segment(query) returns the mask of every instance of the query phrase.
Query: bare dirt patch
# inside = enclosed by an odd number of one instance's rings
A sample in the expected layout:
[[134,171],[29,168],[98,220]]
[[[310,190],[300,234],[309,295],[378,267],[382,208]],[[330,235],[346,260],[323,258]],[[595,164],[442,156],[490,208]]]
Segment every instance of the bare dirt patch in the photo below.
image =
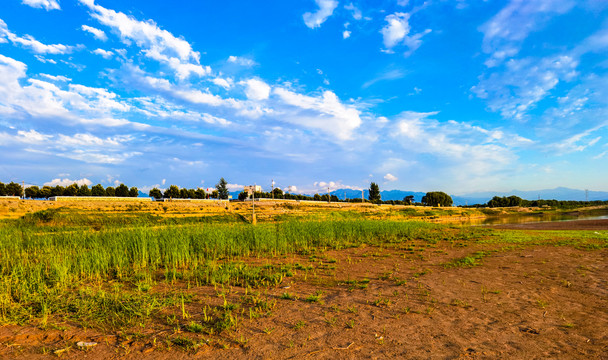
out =
[[[327,359],[392,358],[431,359],[543,358],[594,359],[608,358],[608,249],[586,251],[567,246],[525,246],[504,248],[496,244],[461,247],[445,242],[434,244],[416,241],[392,247],[364,247],[320,252],[309,255],[291,255],[269,259],[251,259],[251,263],[299,264],[299,270],[276,287],[252,289],[237,287],[197,286],[181,282],[159,286],[155,291],[162,292],[180,291],[190,295],[183,309],[178,305],[158,314],[151,323],[115,331],[83,328],[70,323],[58,323],[44,329],[30,325],[13,325],[0,327],[0,358],[45,358],[53,356],[69,359],[143,358],[160,359],[201,358],[235,359],[310,358]],[[227,304],[239,304],[243,317],[234,329],[214,334],[204,334],[188,330],[188,324],[202,320],[206,306],[221,306]],[[253,296],[272,305],[260,316],[248,317],[245,296]],[[484,253],[471,265],[445,266],[480,251]],[[86,349],[77,347],[78,341],[97,342],[96,346]],[[188,315],[187,319],[182,316],[184,309]]]

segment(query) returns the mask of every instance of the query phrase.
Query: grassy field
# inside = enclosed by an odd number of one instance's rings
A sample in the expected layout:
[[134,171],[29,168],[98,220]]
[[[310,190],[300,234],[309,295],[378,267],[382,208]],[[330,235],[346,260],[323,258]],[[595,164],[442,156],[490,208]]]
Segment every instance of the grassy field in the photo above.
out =
[[[97,353],[102,358],[111,353],[134,356],[154,351],[161,358],[177,351],[192,355],[204,350],[216,357],[244,357],[249,351],[264,357],[271,342],[274,351],[288,351],[298,357],[313,352],[314,334],[330,334],[336,326],[348,329],[370,326],[373,321],[357,314],[369,305],[394,321],[385,326],[399,326],[400,317],[412,313],[432,320],[435,311],[474,308],[474,301],[462,297],[444,298],[430,288],[445,286],[422,281],[434,275],[451,276],[464,269],[483,269],[488,259],[502,259],[536,250],[553,257],[552,249],[565,248],[569,262],[574,258],[580,273],[596,272],[598,265],[580,258],[592,253],[591,258],[604,260],[608,246],[608,231],[517,231],[463,226],[432,221],[481,217],[484,212],[476,210],[368,206],[268,204],[258,208],[258,225],[251,225],[250,205],[136,204],[51,204],[14,201],[0,205],[4,219],[0,224],[0,323],[8,333],[0,333],[0,355],[79,355],[81,350],[70,337],[43,339],[43,334],[71,334],[91,329],[90,339],[105,339],[105,348]],[[284,335],[291,336],[300,344],[252,340],[280,328]],[[307,309],[319,315],[325,325],[320,326],[295,313]],[[33,334],[29,343],[20,344],[11,333],[25,329]],[[502,290],[481,290],[484,299],[513,291],[506,284]],[[549,300],[539,293],[533,306],[543,308]],[[605,339],[596,341],[589,351],[596,351],[607,344]],[[579,326],[564,320],[557,326]],[[330,351],[346,346],[325,345]],[[378,335],[370,344],[381,346]],[[305,342],[301,332],[311,332]],[[528,272],[513,274],[525,279]],[[355,293],[361,298],[350,305]],[[542,269],[543,263],[527,270]],[[458,293],[450,287],[445,293]],[[573,283],[572,279],[554,279]],[[360,349],[358,355],[369,354]],[[456,350],[446,354],[458,355]]]

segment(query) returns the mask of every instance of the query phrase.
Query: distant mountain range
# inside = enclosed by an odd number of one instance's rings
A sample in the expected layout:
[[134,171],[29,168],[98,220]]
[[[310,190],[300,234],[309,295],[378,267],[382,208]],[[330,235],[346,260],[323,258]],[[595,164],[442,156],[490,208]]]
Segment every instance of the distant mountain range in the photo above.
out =
[[[586,197],[585,190],[573,189],[563,187],[559,187],[554,189],[549,189],[530,191],[525,191],[515,190],[508,192],[481,192],[465,194],[459,196],[451,195],[455,206],[462,205],[485,204],[495,196],[501,197],[514,195],[527,200],[535,200],[539,198],[547,200],[553,199],[567,201],[567,200],[578,201],[586,201]],[[422,192],[395,190],[380,191],[382,200],[402,200],[409,195],[413,195],[416,202],[420,202],[422,198],[426,193]],[[339,189],[330,193],[336,196],[340,199],[344,199],[361,198],[361,190]],[[608,192],[598,191],[589,191],[587,195],[589,201],[602,200],[608,200]],[[363,190],[364,199],[368,197],[368,190]]]
[[[558,200],[586,201],[586,197],[585,190],[573,189],[563,187],[559,187],[554,189],[549,189],[530,191],[525,191],[515,190],[508,192],[479,192],[466,194],[457,196],[451,195],[455,206],[464,205],[485,204],[495,196],[501,197],[514,195],[527,200],[535,200],[539,198],[547,200],[555,199]],[[385,190],[380,192],[382,200],[402,200],[409,195],[414,195],[414,202],[420,202],[422,198],[426,193],[422,192],[395,190]],[[331,195],[337,196],[340,200],[347,199],[361,198],[362,194],[361,190],[343,189],[339,189],[331,192]],[[589,191],[587,195],[589,201],[602,200],[608,200],[608,192],[600,191]],[[229,192],[233,197],[233,199],[237,199],[240,191]],[[363,198],[368,199],[368,189],[363,190]],[[310,196],[315,194],[304,194]],[[326,193],[319,193],[322,195]]]

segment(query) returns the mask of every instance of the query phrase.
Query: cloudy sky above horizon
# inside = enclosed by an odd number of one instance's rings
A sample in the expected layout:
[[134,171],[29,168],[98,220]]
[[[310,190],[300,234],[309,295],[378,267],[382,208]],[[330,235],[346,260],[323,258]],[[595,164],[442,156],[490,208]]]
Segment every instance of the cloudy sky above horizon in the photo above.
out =
[[479,191],[533,190],[560,186],[608,191],[608,2],[602,0],[384,0],[378,1],[308,0],[255,2],[251,1],[2,0],[0,20],[0,182],[16,181],[39,185],[75,182],[111,185],[120,182],[146,190],[154,186],[213,187],[221,176],[234,188],[255,183],[268,189],[273,178],[277,186],[307,193],[334,188],[367,188],[375,180],[382,190],[445,191],[456,195]]

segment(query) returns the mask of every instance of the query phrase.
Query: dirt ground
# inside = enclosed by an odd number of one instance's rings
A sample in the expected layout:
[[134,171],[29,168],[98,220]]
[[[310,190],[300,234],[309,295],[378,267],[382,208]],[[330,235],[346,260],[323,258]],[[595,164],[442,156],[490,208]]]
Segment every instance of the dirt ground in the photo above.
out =
[[[324,252],[315,257],[295,255],[269,260],[274,263],[310,264],[315,270],[302,270],[273,289],[256,289],[264,299],[277,303],[267,316],[251,319],[244,317],[237,328],[217,335],[196,334],[187,331],[182,325],[203,318],[203,305],[222,303],[217,292],[222,291],[227,300],[236,302],[246,293],[244,288],[191,287],[187,290],[195,299],[187,307],[190,319],[181,320],[179,307],[158,315],[150,324],[117,332],[104,332],[98,329],[84,329],[69,323],[62,323],[55,329],[13,325],[0,327],[0,359],[26,358],[35,359],[54,357],[69,359],[182,359],[199,358],[222,359],[358,359],[362,358],[381,359],[397,358],[418,359],[608,359],[608,250],[580,250],[570,247],[537,246],[504,248],[498,245],[460,247],[444,242],[431,246],[422,242],[411,242],[408,247],[390,248],[364,247]],[[473,267],[444,267],[451,260],[472,254],[480,250],[493,251]],[[197,343],[195,347],[178,347],[175,338],[185,338]],[[158,285],[158,291],[186,290],[186,284],[177,284],[173,287]],[[165,320],[170,313],[176,315],[181,325],[168,325]],[[79,340],[98,344],[84,351],[76,345]],[[289,293],[294,299],[283,299],[283,293]],[[268,260],[252,259],[252,263]]]

